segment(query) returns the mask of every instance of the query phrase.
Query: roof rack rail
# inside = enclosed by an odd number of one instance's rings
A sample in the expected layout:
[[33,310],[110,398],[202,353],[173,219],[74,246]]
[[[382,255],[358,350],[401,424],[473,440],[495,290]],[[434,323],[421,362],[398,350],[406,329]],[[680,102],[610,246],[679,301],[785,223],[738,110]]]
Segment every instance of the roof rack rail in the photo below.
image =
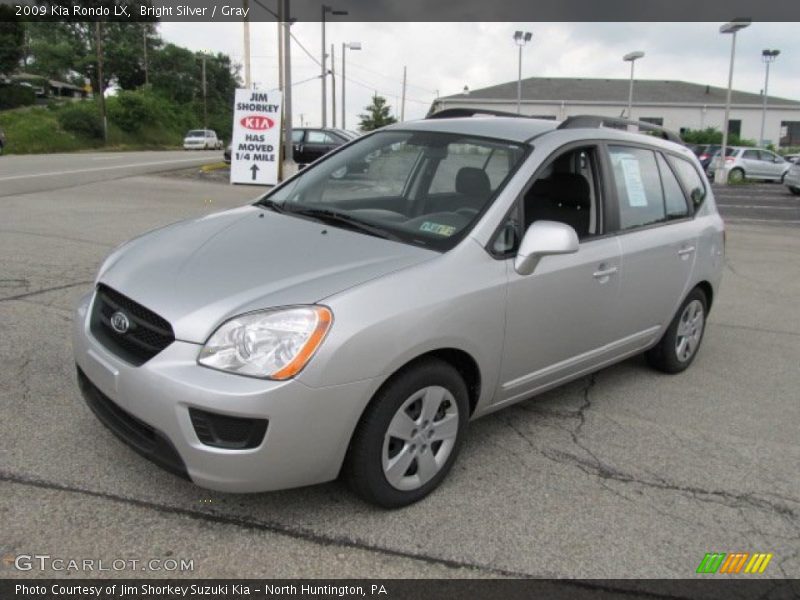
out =
[[433,113],[429,113],[425,119],[439,119],[465,117],[471,117],[476,115],[499,116],[503,117],[530,118],[528,116],[510,112],[478,108],[449,108]]
[[673,131],[651,123],[620,118],[590,115],[578,115],[569,117],[558,126],[558,129],[589,128],[596,128],[605,127],[617,129],[628,130],[629,126],[636,126],[640,132],[645,131],[650,131],[658,133],[661,138],[667,140],[683,145],[685,144],[678,134]]

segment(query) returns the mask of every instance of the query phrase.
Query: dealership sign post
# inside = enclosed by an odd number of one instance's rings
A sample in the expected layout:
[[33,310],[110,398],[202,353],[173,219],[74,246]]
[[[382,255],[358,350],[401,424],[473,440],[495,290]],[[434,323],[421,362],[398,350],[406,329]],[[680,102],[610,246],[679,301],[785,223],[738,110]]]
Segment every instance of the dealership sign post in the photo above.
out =
[[281,92],[263,92],[250,89],[236,89],[231,154],[230,183],[265,185],[274,185],[278,183],[278,169],[280,160],[281,104]]

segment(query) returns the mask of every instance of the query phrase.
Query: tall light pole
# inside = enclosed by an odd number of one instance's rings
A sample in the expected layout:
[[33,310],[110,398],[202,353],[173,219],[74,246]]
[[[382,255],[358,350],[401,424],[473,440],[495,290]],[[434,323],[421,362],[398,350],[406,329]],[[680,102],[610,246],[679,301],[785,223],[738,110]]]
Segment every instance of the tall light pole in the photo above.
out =
[[770,65],[776,58],[780,54],[780,50],[776,50],[764,49],[762,52],[762,60],[765,64],[766,69],[764,90],[763,91],[763,99],[762,114],[759,144],[760,147],[764,147],[765,143],[765,125],[768,97],[768,89]]
[[321,115],[322,127],[327,127],[327,109],[326,86],[327,75],[326,62],[327,57],[326,50],[326,18],[327,14],[336,15],[347,15],[349,11],[338,10],[334,10],[331,6],[323,4],[321,7],[321,51],[321,84],[322,102],[321,106],[322,110]]
[[349,43],[342,43],[342,63],[341,86],[342,90],[341,109],[341,117],[342,129],[346,129],[346,103],[345,98],[346,76],[346,58],[345,60],[346,53],[346,49],[355,50],[361,50],[361,42],[351,42]]
[[645,53],[641,51],[635,51],[624,55],[623,60],[631,63],[628,103],[627,110],[627,118],[632,120],[633,86],[634,88],[634,65],[636,60],[644,57]]
[[329,71],[331,76],[331,94],[332,100],[331,105],[332,127],[336,129],[336,89],[335,66],[335,44],[331,43],[331,67]]
[[737,32],[749,26],[752,21],[749,19],[736,19],[721,26],[719,30],[721,34],[732,34],[731,50],[729,70],[729,74],[724,117],[723,130],[723,137],[720,152],[720,157],[717,163],[715,173],[715,182],[724,185],[728,183],[728,174],[725,166],[726,162],[730,109],[732,84],[735,56],[736,36]]
[[517,94],[517,114],[521,114],[521,97],[522,61],[522,49],[532,38],[532,32],[515,31],[513,38],[519,49],[518,58],[518,71]]
[[[245,16],[243,20],[243,35],[244,57],[245,85],[246,88],[250,89],[252,84],[251,75],[250,28],[249,16]],[[246,15],[249,15],[249,0],[243,0],[242,5]]]
[[284,63],[283,74],[283,104],[284,126],[284,162],[282,166],[282,175],[285,180],[298,170],[293,158],[292,92],[291,47],[291,32],[290,27],[293,22],[290,9],[290,0],[279,0],[281,22],[283,29],[283,59]]

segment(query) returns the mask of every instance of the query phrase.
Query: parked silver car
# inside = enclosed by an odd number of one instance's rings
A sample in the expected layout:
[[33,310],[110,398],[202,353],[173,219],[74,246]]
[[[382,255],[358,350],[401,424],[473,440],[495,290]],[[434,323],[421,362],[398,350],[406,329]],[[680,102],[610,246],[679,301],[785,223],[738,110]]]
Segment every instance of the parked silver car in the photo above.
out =
[[799,159],[793,163],[784,178],[784,183],[793,195],[800,195],[800,159]]
[[[768,150],[749,147],[728,147],[726,151],[725,166],[729,173],[729,183],[739,183],[747,179],[775,181],[781,181],[791,166],[789,162],[782,157]],[[712,178],[721,158],[719,150],[708,165],[708,175]]]
[[[678,143],[608,127],[608,118],[571,118],[564,122],[502,117],[455,118],[447,110],[433,118],[391,126],[343,146],[249,205],[160,228],[118,247],[101,266],[94,289],[80,301],[74,323],[74,350],[80,388],[96,416],[138,452],[203,487],[232,492],[256,492],[324,482],[343,474],[357,493],[370,502],[395,508],[421,499],[439,485],[455,461],[469,421],[645,351],[651,365],[670,374],[686,369],[697,355],[723,268],[724,230],[711,190],[693,153]],[[368,171],[354,180],[334,177],[335,172],[371,157]]]

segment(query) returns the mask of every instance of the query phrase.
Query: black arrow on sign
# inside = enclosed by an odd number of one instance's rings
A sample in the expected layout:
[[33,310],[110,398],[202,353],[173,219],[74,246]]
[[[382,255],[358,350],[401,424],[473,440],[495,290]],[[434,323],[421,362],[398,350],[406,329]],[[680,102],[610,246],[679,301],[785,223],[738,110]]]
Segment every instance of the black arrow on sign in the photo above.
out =
[[253,164],[250,169],[252,173],[252,180],[255,181],[256,179],[256,175],[259,170],[259,167],[255,164]]

